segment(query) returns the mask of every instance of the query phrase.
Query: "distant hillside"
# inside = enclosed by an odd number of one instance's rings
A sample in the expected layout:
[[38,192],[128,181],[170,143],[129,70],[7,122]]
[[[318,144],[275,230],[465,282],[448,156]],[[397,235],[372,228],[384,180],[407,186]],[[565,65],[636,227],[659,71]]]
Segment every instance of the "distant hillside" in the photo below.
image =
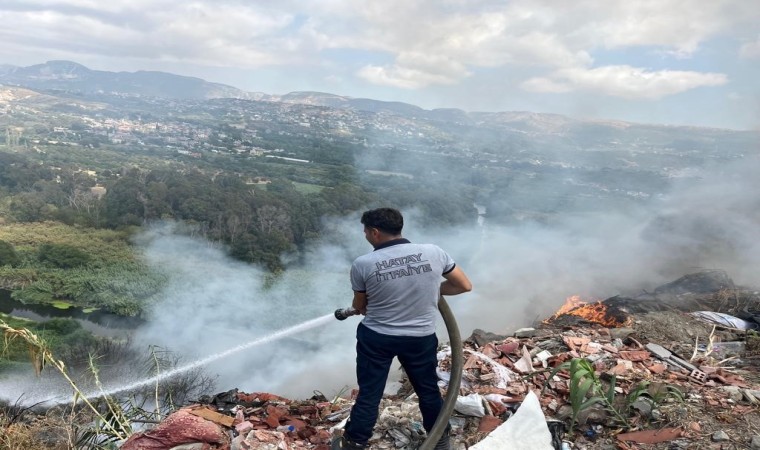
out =
[[198,78],[181,76],[163,72],[149,71],[127,72],[113,72],[92,70],[80,64],[69,61],[49,61],[45,63],[26,67],[0,66],[0,84],[15,85],[43,91],[61,91],[85,94],[112,93],[182,99],[242,98],[249,99],[259,99],[263,94],[249,93],[227,85],[208,82]]
[[[756,143],[758,133],[690,127],[674,127],[651,124],[639,124],[608,120],[583,120],[560,115],[522,111],[482,112],[469,112],[453,108],[427,110],[408,103],[359,98],[314,91],[296,91],[281,95],[272,95],[259,92],[249,92],[227,85],[208,82],[202,79],[155,71],[117,72],[93,70],[72,61],[49,61],[43,64],[24,67],[0,64],[0,85],[13,86],[35,90],[56,97],[55,104],[67,104],[66,98],[75,94],[78,103],[89,100],[97,103],[112,102],[108,97],[129,95],[177,100],[237,99],[283,103],[294,106],[303,105],[307,108],[315,106],[369,113],[371,117],[393,116],[406,122],[404,126],[418,129],[412,134],[439,135],[467,135],[467,139],[479,142],[499,143],[498,147],[546,147],[556,150],[570,148],[616,148],[642,145],[641,139],[678,150],[707,145],[713,150],[718,144],[731,146],[736,138],[740,147],[746,144],[746,139]],[[6,100],[34,96],[34,94],[8,91],[4,95]],[[38,101],[53,101],[48,96],[42,96]],[[374,120],[364,114],[359,120]],[[430,126],[440,129],[431,134]]]
[[377,113],[385,112],[410,117],[451,121],[468,120],[464,111],[456,109],[439,109],[430,111],[408,103],[384,101],[364,98],[355,98],[326,93],[302,91],[300,92],[293,92],[280,96],[272,96],[267,100],[289,103],[331,107],[336,108],[348,108],[360,111],[365,111]]

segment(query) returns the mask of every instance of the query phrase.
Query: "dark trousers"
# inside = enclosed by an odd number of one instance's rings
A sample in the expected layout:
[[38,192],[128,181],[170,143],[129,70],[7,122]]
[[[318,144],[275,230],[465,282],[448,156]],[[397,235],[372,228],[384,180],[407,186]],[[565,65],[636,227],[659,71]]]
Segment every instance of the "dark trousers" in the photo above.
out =
[[382,397],[393,358],[398,358],[419,399],[419,405],[423,420],[423,427],[429,432],[432,428],[442,408],[443,403],[437,383],[437,351],[438,341],[435,334],[419,337],[385,335],[373,331],[359,323],[357,330],[357,375],[359,392],[344,433],[346,438],[360,444],[365,444],[370,438],[379,413],[379,404]]

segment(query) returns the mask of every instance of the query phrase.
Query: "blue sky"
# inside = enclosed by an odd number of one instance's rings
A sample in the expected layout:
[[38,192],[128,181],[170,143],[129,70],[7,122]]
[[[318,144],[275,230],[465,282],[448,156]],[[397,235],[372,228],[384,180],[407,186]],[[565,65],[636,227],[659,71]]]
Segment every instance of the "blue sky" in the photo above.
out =
[[760,2],[748,0],[575,0],[571,2],[550,0],[518,1],[468,0],[313,0],[245,1],[109,0],[4,0],[0,2],[0,63],[26,66],[54,59],[70,59],[94,69],[119,71],[162,70],[228,84],[247,90],[276,94],[305,90],[412,103],[427,108],[453,107],[471,111],[523,110],[565,114],[573,117],[745,129],[760,129]]

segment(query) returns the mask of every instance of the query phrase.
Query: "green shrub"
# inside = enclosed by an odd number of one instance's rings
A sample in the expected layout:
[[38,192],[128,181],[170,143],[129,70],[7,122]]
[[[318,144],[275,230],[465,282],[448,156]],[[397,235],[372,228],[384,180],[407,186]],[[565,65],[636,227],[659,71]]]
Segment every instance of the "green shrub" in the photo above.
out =
[[83,266],[87,265],[90,261],[90,256],[77,248],[66,244],[44,244],[39,247],[38,254],[38,260],[43,263],[47,263],[56,267],[66,269]]
[[21,261],[14,248],[11,244],[5,241],[0,240],[0,266],[10,265],[11,267],[15,267],[19,265]]
[[45,280],[39,280],[19,290],[13,291],[11,295],[13,299],[17,300],[23,303],[30,304],[44,304],[53,302],[55,298],[52,285]]
[[40,324],[38,328],[53,332],[62,335],[68,335],[82,329],[82,327],[80,323],[73,319],[67,318],[54,318]]

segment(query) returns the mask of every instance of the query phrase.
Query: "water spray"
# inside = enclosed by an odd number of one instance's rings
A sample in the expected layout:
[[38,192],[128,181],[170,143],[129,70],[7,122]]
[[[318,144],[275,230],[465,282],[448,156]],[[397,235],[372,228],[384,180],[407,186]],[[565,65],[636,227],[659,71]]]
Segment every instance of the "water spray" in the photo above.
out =
[[[179,374],[205,365],[243,350],[266,343],[272,342],[290,335],[326,324],[334,318],[341,321],[355,315],[360,315],[359,311],[352,307],[338,309],[333,313],[304,322],[294,326],[248,342],[222,352],[204,358],[153,377],[125,385],[115,387],[107,390],[85,395],[88,400],[98,398],[132,390],[159,382],[173,377]],[[452,359],[451,376],[441,412],[430,432],[419,450],[432,450],[435,445],[442,435],[447,427],[456,402],[462,377],[463,357],[462,343],[458,326],[452,312],[444,298],[440,296],[438,306],[448,332]],[[71,401],[57,401],[55,397],[41,403],[54,402],[61,405]]]
[[[319,317],[256,339],[229,349],[220,353],[214,354],[163,373],[156,376],[129,384],[115,387],[108,389],[84,395],[88,400],[112,395],[119,393],[132,390],[156,383],[173,377],[184,372],[201,367],[210,363],[246,349],[259,345],[272,342],[279,339],[326,324],[333,319],[333,314],[327,314],[327,315]],[[53,397],[42,403],[55,402],[58,404],[63,404],[70,403],[70,401],[60,401]]]

